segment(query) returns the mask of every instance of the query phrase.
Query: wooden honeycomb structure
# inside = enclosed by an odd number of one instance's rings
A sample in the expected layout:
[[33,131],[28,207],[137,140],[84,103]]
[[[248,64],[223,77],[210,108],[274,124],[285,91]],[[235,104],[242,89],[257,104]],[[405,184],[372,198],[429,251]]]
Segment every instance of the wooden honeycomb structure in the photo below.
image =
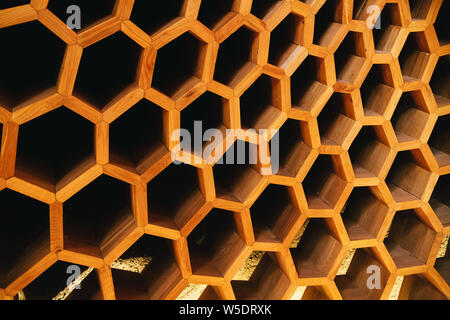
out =
[[[398,279],[403,276],[398,299],[450,299],[450,249],[439,255],[441,244],[450,232],[450,37],[445,17],[449,12],[449,1],[437,0],[167,0],[148,10],[148,0],[84,1],[13,0],[0,3],[0,40],[3,45],[0,81],[0,129],[2,133],[0,165],[0,299],[53,298],[65,287],[67,265],[93,271],[82,281],[82,290],[73,290],[68,299],[175,299],[190,285],[206,287],[199,299],[290,299],[303,287],[302,299],[388,299]],[[203,120],[206,126],[221,129],[280,129],[280,170],[274,175],[260,175],[260,165],[220,166],[201,161],[197,164],[172,165],[171,151],[177,146],[170,136],[176,128],[191,128],[193,120]],[[77,32],[66,27],[66,6],[79,3],[87,25]],[[250,279],[238,280],[236,275],[253,252],[264,253]],[[121,260],[138,257],[148,259],[146,268],[137,273],[112,267]],[[370,4],[381,8],[381,28],[370,30],[367,25]],[[380,288],[367,289],[367,268],[376,265],[381,272]],[[354,253],[347,271],[337,274],[349,251]]]

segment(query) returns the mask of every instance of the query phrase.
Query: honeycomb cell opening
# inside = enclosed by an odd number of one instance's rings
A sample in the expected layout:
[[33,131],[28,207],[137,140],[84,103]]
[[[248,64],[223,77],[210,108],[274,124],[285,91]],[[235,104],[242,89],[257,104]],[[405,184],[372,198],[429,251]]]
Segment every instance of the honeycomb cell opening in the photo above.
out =
[[[189,32],[185,33],[158,50],[155,65],[152,83],[152,87],[165,94],[176,99],[178,96],[183,94],[192,87],[200,80],[202,71],[202,62],[201,60],[203,56],[202,51],[206,49],[206,44]],[[177,67],[173,68],[175,60]],[[183,54],[179,55],[181,51]]]
[[321,219],[312,219],[309,223],[297,247],[290,249],[292,254],[299,278],[301,279],[312,278],[321,278],[329,276],[343,247],[339,240],[334,235],[325,221]]
[[[74,89],[74,94],[100,110],[104,109],[105,106],[126,92],[126,90],[136,82],[137,70],[142,48],[122,32],[117,32],[112,35],[84,49],[83,54],[78,71]],[[111,65],[114,64],[114,69]]]
[[134,6],[131,15],[130,20],[133,22],[145,32],[149,34],[152,34],[162,29],[166,26],[172,21],[179,16],[183,7],[184,1],[182,0],[168,0],[158,3],[157,10],[153,8],[149,10],[148,0],[135,0]]
[[[136,242],[113,264],[112,274],[117,300],[161,300],[166,298],[182,279],[182,275],[176,262],[172,241],[158,237],[148,235],[144,235]],[[151,261],[144,266],[139,266],[139,271],[129,270],[123,266],[127,261],[131,261],[132,265],[143,259]]]
[[380,64],[378,65],[373,65],[361,88],[361,95],[365,116],[376,116],[385,115],[386,112],[393,98],[395,92],[392,74],[389,65]]
[[225,0],[219,1],[213,0],[206,0],[202,1],[197,19],[209,28],[213,30],[216,26],[220,25],[224,18],[232,11],[234,0]]
[[450,30],[448,27],[447,14],[450,10],[450,6],[448,1],[443,1],[443,2],[440,8],[435,22],[434,25],[440,45],[443,46],[449,43],[450,43]]
[[430,254],[436,236],[436,232],[423,222],[413,210],[405,210],[396,212],[387,237],[385,238],[384,243],[396,265],[399,268],[404,268],[425,265]]
[[258,171],[255,166],[257,159],[256,160],[257,147],[255,144],[249,143],[239,140],[237,140],[226,152],[218,162],[214,165],[213,170],[217,197],[224,200],[235,201],[243,204],[246,200],[261,182],[263,178]]
[[[291,189],[285,186],[270,184],[255,202],[250,209],[252,219],[255,238],[256,242],[269,243],[281,243],[287,238],[290,229],[285,227],[300,217],[300,212],[295,202],[295,198]],[[276,202],[272,201],[275,199],[277,200]]]
[[404,277],[398,300],[448,300],[444,294],[442,293],[421,274],[416,274],[410,275]]
[[65,107],[61,107],[46,114],[21,125],[19,131],[18,145],[16,161],[16,176],[37,184],[53,192],[80,175],[89,165],[95,163],[94,154],[94,125],[89,121]]
[[59,0],[57,1],[50,1],[48,5],[48,9],[54,13],[61,21],[66,22],[70,18],[73,13],[71,10],[69,14],[67,11],[70,6],[75,5],[79,7],[82,13],[81,18],[81,30],[87,29],[89,27],[93,25],[97,22],[104,20],[104,18],[109,17],[113,14],[115,4],[116,0],[103,0],[99,1],[81,0]]
[[[369,248],[364,249],[357,249],[355,253],[348,269],[345,275],[338,275],[335,279],[336,284],[344,300],[379,300],[388,280],[390,274],[386,267],[381,263],[379,261]],[[379,271],[380,278],[378,284],[375,281],[371,282],[369,278],[372,273]]]
[[435,267],[438,272],[448,285],[450,284],[450,249],[448,245],[447,243],[447,245],[446,252],[444,257],[441,257],[436,260]]
[[[56,86],[66,47],[65,43],[47,29],[43,25],[36,21],[20,24],[0,29],[0,42],[4,44],[8,44],[8,50],[2,51],[2,58],[0,62],[0,68],[2,71],[0,75],[0,104],[11,111],[16,107],[25,103],[31,103],[30,99],[36,99],[56,90]],[[34,50],[32,48],[48,48],[45,50]],[[33,51],[33,59],[30,58],[30,49]]]
[[224,277],[241,254],[246,247],[245,242],[240,237],[233,212],[217,209],[213,209],[191,233],[188,237],[188,241],[190,257],[193,274],[215,277]]
[[379,21],[383,26],[382,28],[373,28],[372,30],[374,39],[375,49],[379,51],[385,52],[389,52],[392,50],[401,30],[401,25],[399,5],[395,3],[387,3],[384,7],[380,14]]
[[313,43],[324,47],[328,46],[335,37],[337,33],[341,26],[342,20],[342,16],[343,0],[329,0],[324,3],[315,16],[314,32],[314,36]]
[[426,19],[427,16],[432,4],[432,0],[409,0],[409,3],[411,11],[411,15],[414,21],[415,20],[422,20]]
[[450,115],[448,115],[439,117],[434,128],[429,140],[429,145],[440,167],[442,167],[450,165]]
[[424,32],[413,32],[408,35],[408,37],[406,41],[399,56],[399,61],[404,81],[407,82],[409,81],[420,80],[424,74],[431,56],[430,52]]
[[325,96],[328,88],[325,83],[325,79],[321,79],[320,72],[317,71],[325,68],[323,59],[309,55],[307,57],[293,74],[291,77],[291,94],[292,108],[300,110],[312,111],[313,106],[323,97]]
[[[149,223],[177,230],[183,229],[202,207],[206,201],[201,191],[198,171],[195,167],[184,164],[171,164],[152,180],[148,184],[148,197]],[[174,189],[174,181],[176,181],[176,188]]]
[[449,73],[444,71],[450,69],[450,55],[445,55],[447,56],[440,57],[436,66],[432,77],[430,81],[430,86],[434,94],[435,99],[439,107],[440,106],[445,106],[450,104],[450,77]]
[[30,1],[28,0],[12,0],[10,1],[6,1],[0,4],[0,10],[1,10],[18,6],[20,6],[24,5],[29,4]]
[[145,99],[143,99],[127,111],[112,123],[109,130],[110,136],[110,162],[135,168],[141,173],[147,166],[147,162],[152,162],[156,156],[169,151],[163,143],[164,134],[163,119],[166,112],[157,105]]
[[390,153],[390,148],[380,136],[382,137],[383,131],[382,127],[378,126],[364,126],[361,130],[349,149],[350,158],[352,162],[355,175],[358,178],[379,177],[386,164],[386,161]]
[[0,288],[5,288],[46,255],[50,250],[49,206],[8,189],[0,191],[0,201],[3,205],[2,214],[2,221],[0,231]]
[[347,232],[351,241],[369,240],[376,239],[387,216],[389,210],[388,206],[373,194],[368,187],[358,188],[354,188],[341,214]]
[[444,175],[439,178],[437,183],[431,196],[429,203],[440,220],[444,227],[450,226],[450,200],[448,196],[450,193],[450,175]]
[[252,61],[252,49],[256,42],[257,36],[255,32],[245,27],[241,27],[224,41],[220,44],[214,74],[214,80],[231,86],[235,83],[239,82],[241,78],[245,75],[245,70],[255,64]]
[[122,232],[135,228],[135,223],[133,214],[131,194],[131,186],[126,183],[105,175],[102,175],[68,200],[63,204],[64,218],[64,243],[65,249],[88,254],[92,256],[102,257],[109,252],[109,250],[121,240],[126,232]]
[[365,62],[365,50],[364,48],[363,33],[350,31],[347,34],[345,38],[337,50],[334,55],[335,61],[336,76],[338,81],[342,81],[348,83],[352,83],[360,73],[360,69],[361,70]]

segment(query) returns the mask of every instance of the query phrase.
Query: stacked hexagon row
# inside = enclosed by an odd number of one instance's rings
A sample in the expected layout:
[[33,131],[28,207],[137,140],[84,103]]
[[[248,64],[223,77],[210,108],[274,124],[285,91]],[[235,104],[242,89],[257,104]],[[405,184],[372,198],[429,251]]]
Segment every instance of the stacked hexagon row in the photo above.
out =
[[[0,85],[0,126],[1,133],[0,181],[0,299],[50,299],[67,289],[67,269],[75,265],[83,272],[81,290],[66,290],[65,299],[175,299],[196,286],[200,299],[448,299],[450,295],[450,249],[444,250],[450,231],[450,36],[444,19],[450,8],[447,0],[167,0],[159,3],[143,0],[13,0],[0,3],[0,39],[2,46]],[[179,129],[202,135],[207,129],[218,128],[224,137],[216,143],[223,146],[211,160],[201,156],[211,146],[206,141],[191,152],[178,153],[177,164],[171,158],[181,139]],[[268,150],[272,164],[259,159],[253,164],[228,163],[241,145],[257,150]],[[75,3],[81,10],[81,30],[71,30],[66,24],[74,12],[66,9]],[[380,277],[371,287],[368,280],[374,269]],[[241,135],[230,137],[228,129],[241,129]],[[138,260],[136,269],[120,266]],[[259,129],[276,129],[277,134],[266,134]],[[279,158],[279,170],[274,170],[275,157]],[[194,121],[203,121],[199,133]],[[278,138],[279,145],[268,144]]]

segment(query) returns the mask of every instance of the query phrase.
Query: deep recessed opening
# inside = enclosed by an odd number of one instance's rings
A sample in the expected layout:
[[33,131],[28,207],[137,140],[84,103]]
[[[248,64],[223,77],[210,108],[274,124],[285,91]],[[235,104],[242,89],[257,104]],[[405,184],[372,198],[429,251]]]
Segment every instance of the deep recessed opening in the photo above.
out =
[[73,246],[75,251],[79,251],[90,250],[91,254],[102,256],[107,253],[111,240],[117,241],[117,232],[135,226],[134,217],[132,211],[131,186],[126,183],[105,175],[102,175],[64,203],[63,207],[64,211],[64,221],[65,247],[70,250]]
[[18,6],[25,5],[30,3],[30,0],[8,0],[10,1],[6,1],[0,4],[0,10],[9,8]]
[[[357,249],[355,253],[348,269],[345,275],[338,275],[335,279],[336,284],[344,300],[379,300],[388,280],[390,273],[384,265],[379,262],[378,258],[374,255],[370,249],[366,248],[364,249]],[[379,281],[372,283],[368,278],[373,271],[371,270],[379,270]]]
[[394,113],[391,119],[391,122],[394,128],[398,141],[401,142],[411,141],[420,139],[425,129],[429,119],[429,115],[426,111],[426,103],[420,91],[412,91],[410,92],[404,92],[401,97],[398,103]]
[[413,19],[418,19],[422,20],[426,19],[427,16],[432,4],[432,0],[409,0],[409,3],[411,11],[411,15]]
[[450,199],[448,195],[450,194],[450,175],[447,174],[440,177],[435,187],[430,200],[429,203],[440,220],[444,227],[450,226]]
[[319,155],[319,156],[305,178],[302,184],[305,192],[308,205],[310,209],[327,209],[334,208],[346,185],[346,181],[337,174],[338,171],[335,168],[335,162],[331,155]]
[[435,268],[446,282],[448,286],[450,283],[450,249],[447,243],[446,254],[442,257],[438,257],[435,264]]
[[421,79],[428,64],[430,57],[430,51],[427,45],[427,41],[424,32],[413,32],[408,35],[408,37],[406,41],[399,56],[399,61],[404,81],[411,81]]
[[[0,68],[2,71],[0,75],[0,104],[11,110],[15,107],[48,90],[55,87],[58,79],[60,69],[66,46],[64,42],[37,21],[33,21],[26,23],[12,26],[0,29],[0,42],[9,47],[8,50],[4,50],[0,62]],[[33,48],[47,48],[44,50],[33,50],[33,59],[30,58],[30,51]]]
[[303,18],[294,14],[289,14],[271,33],[269,52],[269,63],[280,67],[300,49],[301,33],[301,25]]
[[276,91],[279,90],[279,81],[264,74],[259,77],[241,97],[240,102],[241,124],[243,128],[262,129],[268,129],[270,126],[274,118],[280,114],[280,110],[276,107],[275,107],[277,95]]
[[293,202],[296,199],[293,199],[292,190],[285,186],[270,184],[255,202],[250,209],[253,224],[255,239],[258,242],[280,243],[284,241],[289,231],[285,226],[296,220],[300,214],[299,210]]
[[151,6],[148,0],[135,0],[134,6],[132,11],[130,20],[133,22],[144,31],[150,34],[154,33],[162,28],[174,19],[179,16],[184,2],[183,0],[168,0],[158,3],[157,9]]
[[415,274],[413,275],[409,275],[404,277],[400,291],[398,300],[448,300],[444,294],[443,294],[421,274]]
[[316,278],[327,277],[330,273],[335,265],[339,254],[342,248],[342,244],[335,237],[323,219],[312,219],[306,228],[301,240],[296,248],[290,248],[299,277],[300,278]]
[[199,14],[197,19],[211,29],[214,29],[228,13],[232,11],[234,0],[224,0],[220,1],[214,0],[203,0],[200,6]]
[[436,102],[437,102],[438,106],[444,106],[450,104],[450,73],[445,71],[450,69],[450,55],[445,55],[447,56],[440,57],[436,66],[434,72],[430,81],[430,86],[434,94]]
[[219,198],[243,203],[247,198],[255,189],[259,185],[263,178],[254,166],[257,164],[257,147],[255,144],[249,143],[239,140],[237,140],[226,152],[216,164],[213,168],[214,178],[217,196]]
[[443,1],[442,5],[441,6],[435,22],[434,25],[440,45],[442,46],[448,44],[450,41],[450,30],[448,27],[448,22],[447,17],[450,10],[450,6],[448,1]]
[[395,91],[393,81],[392,74],[389,65],[381,64],[373,65],[361,88],[361,96],[364,109],[364,114],[367,116],[375,116],[384,115],[393,97]]
[[112,35],[84,49],[83,54],[78,71],[74,90],[74,94],[90,103],[98,109],[102,109],[109,103],[122,93],[126,88],[135,83],[138,64],[140,59],[142,48],[129,38],[123,32],[117,32]]
[[375,49],[380,51],[389,52],[393,47],[397,39],[401,29],[401,21],[400,16],[399,5],[395,3],[387,3],[384,7],[380,14],[378,22],[382,27],[379,28],[375,27],[372,29],[374,40],[375,45]]
[[362,33],[350,31],[347,34],[345,38],[337,50],[334,55],[335,61],[336,76],[339,82],[340,81],[352,83],[356,77],[359,73],[365,61],[364,42]]
[[65,107],[61,107],[20,126],[19,133],[16,163],[16,175],[27,180],[38,184],[51,191],[58,189],[60,183],[65,183],[77,176],[82,172],[87,163],[94,163],[94,125],[89,121]]
[[398,268],[404,268],[425,265],[429,256],[435,239],[436,233],[430,227],[420,220],[414,210],[406,210],[396,212],[390,228],[389,233],[384,242],[393,260]]
[[395,200],[400,202],[421,199],[428,185],[432,173],[427,169],[420,166],[418,162],[415,158],[412,152],[419,153],[418,149],[413,151],[403,151],[398,153],[386,179],[389,188]]
[[200,184],[197,169],[186,164],[172,164],[148,183],[148,196],[149,222],[158,225],[174,229],[181,230],[198,211],[206,201],[200,190]]
[[334,93],[328,101],[323,109],[317,118],[322,144],[333,145],[340,145],[344,144],[352,132],[355,125],[356,121],[349,117],[346,110],[348,110],[353,102],[350,95],[339,93]]
[[188,241],[191,264],[194,274],[216,277],[223,277],[228,272],[230,268],[246,247],[246,244],[240,236],[236,225],[233,212],[217,209],[214,208],[191,233],[188,237]]
[[390,152],[390,148],[383,140],[378,137],[379,132],[383,132],[383,128],[380,126],[364,126],[361,130],[349,149],[349,153],[353,166],[354,171],[357,178],[362,178],[375,177],[379,176],[386,163],[386,160]]
[[367,240],[372,239],[376,239],[384,222],[388,212],[388,206],[380,200],[372,193],[368,187],[358,187],[353,190],[341,214],[347,232],[351,241]]
[[450,115],[449,115],[439,117],[436,123],[432,133],[429,140],[429,145],[440,167],[450,165]]
[[233,80],[238,78],[239,72],[246,64],[250,63],[252,51],[252,48],[256,39],[256,33],[245,27],[241,27],[224,41],[220,45],[215,67],[214,79],[224,84],[229,85],[233,82]]
[[[193,85],[189,83],[198,81],[201,76],[201,72],[199,69],[203,61],[198,60],[202,58],[201,51],[205,44],[189,32],[187,32],[169,43],[159,50],[156,58],[152,86],[158,90],[169,96],[174,96],[181,91],[183,92]],[[179,55],[181,51],[183,54]]]
[[251,13],[261,19],[265,19],[263,18],[274,8],[276,4],[281,3],[281,1],[275,0],[260,0],[256,1],[253,1],[252,6]]
[[67,12],[70,6],[75,5],[79,7],[82,14],[80,18],[81,30],[85,29],[97,22],[108,16],[112,15],[115,3],[115,0],[100,0],[95,1],[87,0],[58,0],[56,1],[50,1],[48,5],[48,9],[54,13],[59,19],[65,22],[73,15],[74,11],[70,10],[69,13]]
[[110,125],[110,144],[111,162],[128,165],[134,168],[138,168],[154,155],[159,153],[162,150],[168,150],[163,143],[163,119],[165,111],[155,104],[145,99],[143,99],[127,111]]
[[329,0],[324,3],[315,16],[314,32],[314,36],[313,43],[322,46],[326,46],[332,41],[341,25],[342,21],[342,16],[343,0]]
[[[176,286],[181,281],[182,276],[175,259],[172,241],[162,238],[148,235],[144,235],[123,254],[116,263],[121,266],[121,269],[114,268],[112,272],[116,296],[118,300],[160,300],[165,298]],[[127,264],[134,265],[138,264],[141,260],[138,270],[126,268]]]
[[0,202],[3,206],[1,215],[2,219],[0,230],[0,287],[5,288],[47,254],[50,250],[49,206],[45,204],[8,189],[0,191]]

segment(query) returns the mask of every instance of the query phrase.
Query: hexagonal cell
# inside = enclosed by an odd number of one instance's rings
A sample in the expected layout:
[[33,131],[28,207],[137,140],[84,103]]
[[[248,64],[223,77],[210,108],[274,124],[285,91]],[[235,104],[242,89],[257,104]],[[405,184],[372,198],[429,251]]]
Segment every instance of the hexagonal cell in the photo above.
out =
[[65,107],[61,107],[20,126],[16,162],[16,176],[37,184],[53,192],[57,190],[61,184],[66,182],[82,173],[85,168],[87,163],[94,163],[94,125],[86,119],[75,113]]
[[110,145],[110,162],[130,166],[139,170],[148,160],[152,160],[152,156],[159,153],[164,150],[168,152],[168,150],[163,143],[163,119],[165,111],[155,104],[145,99],[143,99],[123,114],[110,125],[110,137],[109,141]]
[[376,239],[378,236],[389,210],[388,206],[373,194],[368,187],[354,188],[345,206],[341,213],[344,224],[351,241],[367,240],[372,239]]
[[430,60],[430,52],[424,32],[413,32],[408,35],[408,37],[406,41],[399,56],[399,60],[402,72],[403,78],[405,82],[417,80],[422,78]]
[[341,0],[329,0],[324,3],[315,16],[314,36],[313,43],[325,47],[329,45],[336,35],[337,32],[341,26],[342,20],[341,13],[342,15],[343,1]]
[[439,58],[438,62],[434,70],[434,72],[430,81],[430,86],[434,94],[435,99],[439,107],[440,106],[445,106],[450,104],[450,77],[449,73],[444,71],[450,69],[450,55],[446,55]]
[[431,173],[428,168],[423,168],[416,158],[414,153],[420,153],[418,149],[413,151],[403,151],[398,153],[386,179],[386,182],[394,198],[397,202],[412,201],[422,198],[429,184],[431,176]]
[[299,209],[295,203],[295,197],[291,188],[285,186],[270,184],[255,202],[250,209],[254,232],[255,237],[255,241],[267,243],[283,243],[286,238],[291,231],[290,227],[293,221],[297,221],[300,215]]
[[[231,283],[237,300],[280,300],[289,287],[290,283],[289,279],[282,271],[279,266],[276,258],[273,253],[265,253],[257,264],[249,279],[250,280],[232,280]],[[253,270],[247,270],[250,272]]]
[[450,165],[450,115],[449,115],[439,117],[428,142],[433,153],[440,167],[442,167]]
[[[84,266],[60,261],[59,260],[22,290],[23,295],[22,299],[27,300],[82,300],[82,296],[90,300],[102,300],[103,298],[96,273]],[[74,282],[82,280],[79,284],[79,289],[74,288]],[[80,272],[79,276],[75,278],[76,272]],[[87,277],[89,274],[89,278],[83,278],[83,276]]]
[[318,70],[325,68],[323,59],[309,55],[307,57],[297,69],[291,77],[291,94],[292,108],[300,110],[312,111],[318,100],[322,100],[327,94],[328,88],[323,77]]
[[402,284],[399,295],[399,300],[448,300],[445,295],[441,292],[421,274],[417,274],[411,275],[405,277]]
[[[345,275],[338,275],[335,279],[336,284],[344,300],[379,300],[388,280],[390,274],[386,267],[382,264],[369,248],[357,249],[355,253],[348,269]],[[379,274],[380,276],[379,281],[380,287],[369,288],[368,284],[372,284],[369,278],[375,269],[376,272],[378,267],[380,271]],[[378,283],[372,283],[375,285]]]
[[210,140],[213,141],[203,141],[201,149],[198,148],[201,146],[196,147],[195,141],[196,129],[200,128],[199,133],[204,137],[206,131],[210,129],[217,129],[221,131],[223,137],[225,137],[226,129],[223,119],[225,99],[209,91],[202,95],[186,108],[181,111],[181,129],[187,130],[191,136],[191,143],[190,148],[197,156],[203,156],[203,152],[208,145],[215,144],[217,143],[216,138]]
[[381,13],[379,19],[383,26],[382,28],[373,28],[372,30],[374,39],[375,49],[384,52],[389,52],[393,49],[394,45],[398,38],[401,28],[401,23],[399,5],[396,3],[386,3]]
[[197,170],[195,167],[184,164],[177,165],[173,163],[152,180],[148,184],[148,195],[149,223],[178,230],[182,230],[201,208],[205,204],[205,199],[200,190],[200,184]]
[[[161,300],[167,297],[182,279],[182,275],[176,262],[172,242],[173,241],[153,236],[144,235],[127,250],[113,265],[112,273],[117,300]],[[130,269],[126,267],[126,260],[133,260],[131,264],[136,265],[140,261],[138,270]]]
[[[152,87],[171,97],[176,97],[189,89],[196,82],[201,78],[202,60],[203,56],[202,51],[206,49],[206,44],[189,32],[186,32],[160,49],[158,51],[156,59],[152,83]],[[173,68],[175,60],[177,67]],[[183,51],[183,55],[179,54]]]
[[[36,96],[56,86],[59,73],[65,50],[65,43],[52,33],[47,28],[36,21],[26,23],[0,29],[0,42],[6,44],[12,44],[2,54],[2,58],[0,62],[0,68],[2,72],[0,76],[0,104],[11,110],[15,107],[24,103]],[[33,58],[30,60],[30,50],[33,50]],[[46,50],[38,50],[35,48],[49,48]]]
[[252,49],[255,45],[257,36],[255,32],[245,27],[241,27],[230,36],[223,42],[220,45],[215,67],[214,80],[218,81],[224,84],[229,85],[239,81],[244,75],[245,66],[250,66],[254,63],[251,62],[252,54]]
[[347,183],[344,178],[340,176],[340,171],[336,167],[336,162],[331,155],[320,155],[319,156],[310,170],[302,183],[306,196],[308,207],[311,209],[330,209],[334,208],[342,194]]
[[412,91],[410,92],[404,92],[401,97],[398,103],[394,113],[391,119],[391,122],[394,128],[397,138],[400,143],[405,142],[419,140],[423,134],[430,116],[426,111],[427,111],[426,103],[420,91]]
[[446,254],[442,257],[438,257],[438,258],[435,263],[435,268],[446,282],[448,286],[450,283],[450,249],[447,243]]
[[98,257],[103,257],[113,245],[121,240],[127,232],[122,232],[121,236],[118,236],[118,232],[135,228],[135,223],[132,209],[131,188],[129,184],[108,176],[102,175],[84,188],[63,204],[64,216],[64,245],[65,249],[87,254]]
[[349,139],[354,133],[356,128],[357,122],[349,116],[349,112],[347,110],[353,109],[353,102],[350,95],[335,92],[328,101],[323,109],[317,118],[322,145],[336,145],[341,146],[347,142],[347,144]]
[[107,17],[112,15],[115,4],[115,0],[103,0],[99,1],[81,0],[60,0],[56,1],[50,1],[48,5],[48,9],[54,13],[58,18],[64,22],[66,22],[71,15],[72,14],[67,12],[68,8],[73,5],[77,5],[80,9],[82,13],[81,20],[81,30],[85,29],[94,24],[102,20]]
[[396,212],[387,237],[385,238],[384,242],[393,260],[398,268],[404,268],[425,265],[430,254],[437,233],[431,229],[428,225],[423,222],[414,210],[405,210]]
[[74,94],[87,101],[100,110],[122,93],[126,88],[135,83],[142,48],[122,32],[117,32],[112,35],[84,49],[83,54],[78,71],[74,89]]
[[450,193],[450,176],[448,173],[447,175],[441,176],[438,181],[433,192],[429,203],[445,228],[450,226],[450,200],[448,196]]
[[180,15],[184,2],[183,0],[169,0],[162,2],[158,4],[158,9],[156,10],[153,8],[149,8],[149,4],[148,0],[135,0],[134,6],[131,15],[130,20],[143,30],[149,34],[155,33],[161,29],[174,19]]
[[264,74],[260,76],[240,98],[241,127],[245,129],[266,129],[270,128],[273,121],[281,114],[281,110],[277,108],[279,93],[279,80],[273,78]]
[[[279,141],[278,157],[274,154],[272,144],[270,145],[271,157],[271,161],[273,173],[281,176],[296,177],[304,163],[311,153],[312,149],[310,146],[305,143],[305,132],[307,124],[303,122],[291,119],[288,119],[274,137],[275,141]],[[277,161],[278,166],[275,165]]]
[[364,126],[361,130],[349,149],[349,153],[353,166],[356,178],[360,178],[379,177],[386,164],[386,161],[391,151],[390,147],[384,142],[383,135],[383,128],[380,126]]
[[193,274],[198,275],[204,275],[214,277],[224,277],[229,271],[233,264],[243,252],[246,247],[246,243],[240,237],[233,212],[218,209],[214,208],[191,233],[188,237],[188,241],[190,257]]
[[255,158],[257,147],[256,145],[238,140],[230,147],[219,161],[214,165],[213,170],[217,197],[222,199],[244,203],[247,199],[261,182],[263,178],[253,164],[257,164]]
[[283,67],[285,63],[288,63],[290,59],[294,58],[298,53],[301,48],[300,43],[302,40],[301,25],[304,18],[290,13],[271,33],[268,62],[276,66]]
[[450,6],[448,1],[443,1],[442,5],[441,6],[436,20],[434,24],[434,27],[436,31],[439,42],[441,46],[448,44],[450,41],[450,31],[448,27],[447,14],[450,10]]
[[309,223],[297,247],[290,249],[292,254],[299,278],[303,279],[310,278],[321,278],[329,276],[336,264],[336,261],[343,247],[339,240],[334,235],[327,223],[322,219],[312,219]]
[[261,0],[257,1],[254,1],[252,4],[251,13],[261,19],[265,19],[263,18],[270,13],[270,11],[274,9],[277,4],[281,3],[282,2],[278,0]]
[[414,21],[415,20],[422,20],[426,19],[427,16],[432,4],[432,0],[409,0],[409,3],[411,11],[411,15]]
[[197,19],[209,28],[212,29],[221,24],[222,19],[229,13],[232,11],[234,0],[224,0],[219,2],[215,0],[204,0],[201,4]]
[[5,288],[26,271],[46,255],[50,250],[49,206],[47,205],[10,190],[6,189],[0,192],[0,201],[3,207],[0,215],[2,220],[0,232],[0,288]]
[[30,1],[28,0],[12,0],[0,4],[0,10],[9,8],[24,5],[29,4]]
[[393,98],[395,90],[391,70],[389,65],[381,64],[374,64],[372,67],[361,87],[361,95],[365,116],[376,116],[385,115],[387,109]]
[[335,61],[336,74],[337,80],[345,82],[352,83],[358,75],[365,61],[365,53],[363,37],[362,33],[350,31],[347,34],[345,38],[337,50],[334,55]]

